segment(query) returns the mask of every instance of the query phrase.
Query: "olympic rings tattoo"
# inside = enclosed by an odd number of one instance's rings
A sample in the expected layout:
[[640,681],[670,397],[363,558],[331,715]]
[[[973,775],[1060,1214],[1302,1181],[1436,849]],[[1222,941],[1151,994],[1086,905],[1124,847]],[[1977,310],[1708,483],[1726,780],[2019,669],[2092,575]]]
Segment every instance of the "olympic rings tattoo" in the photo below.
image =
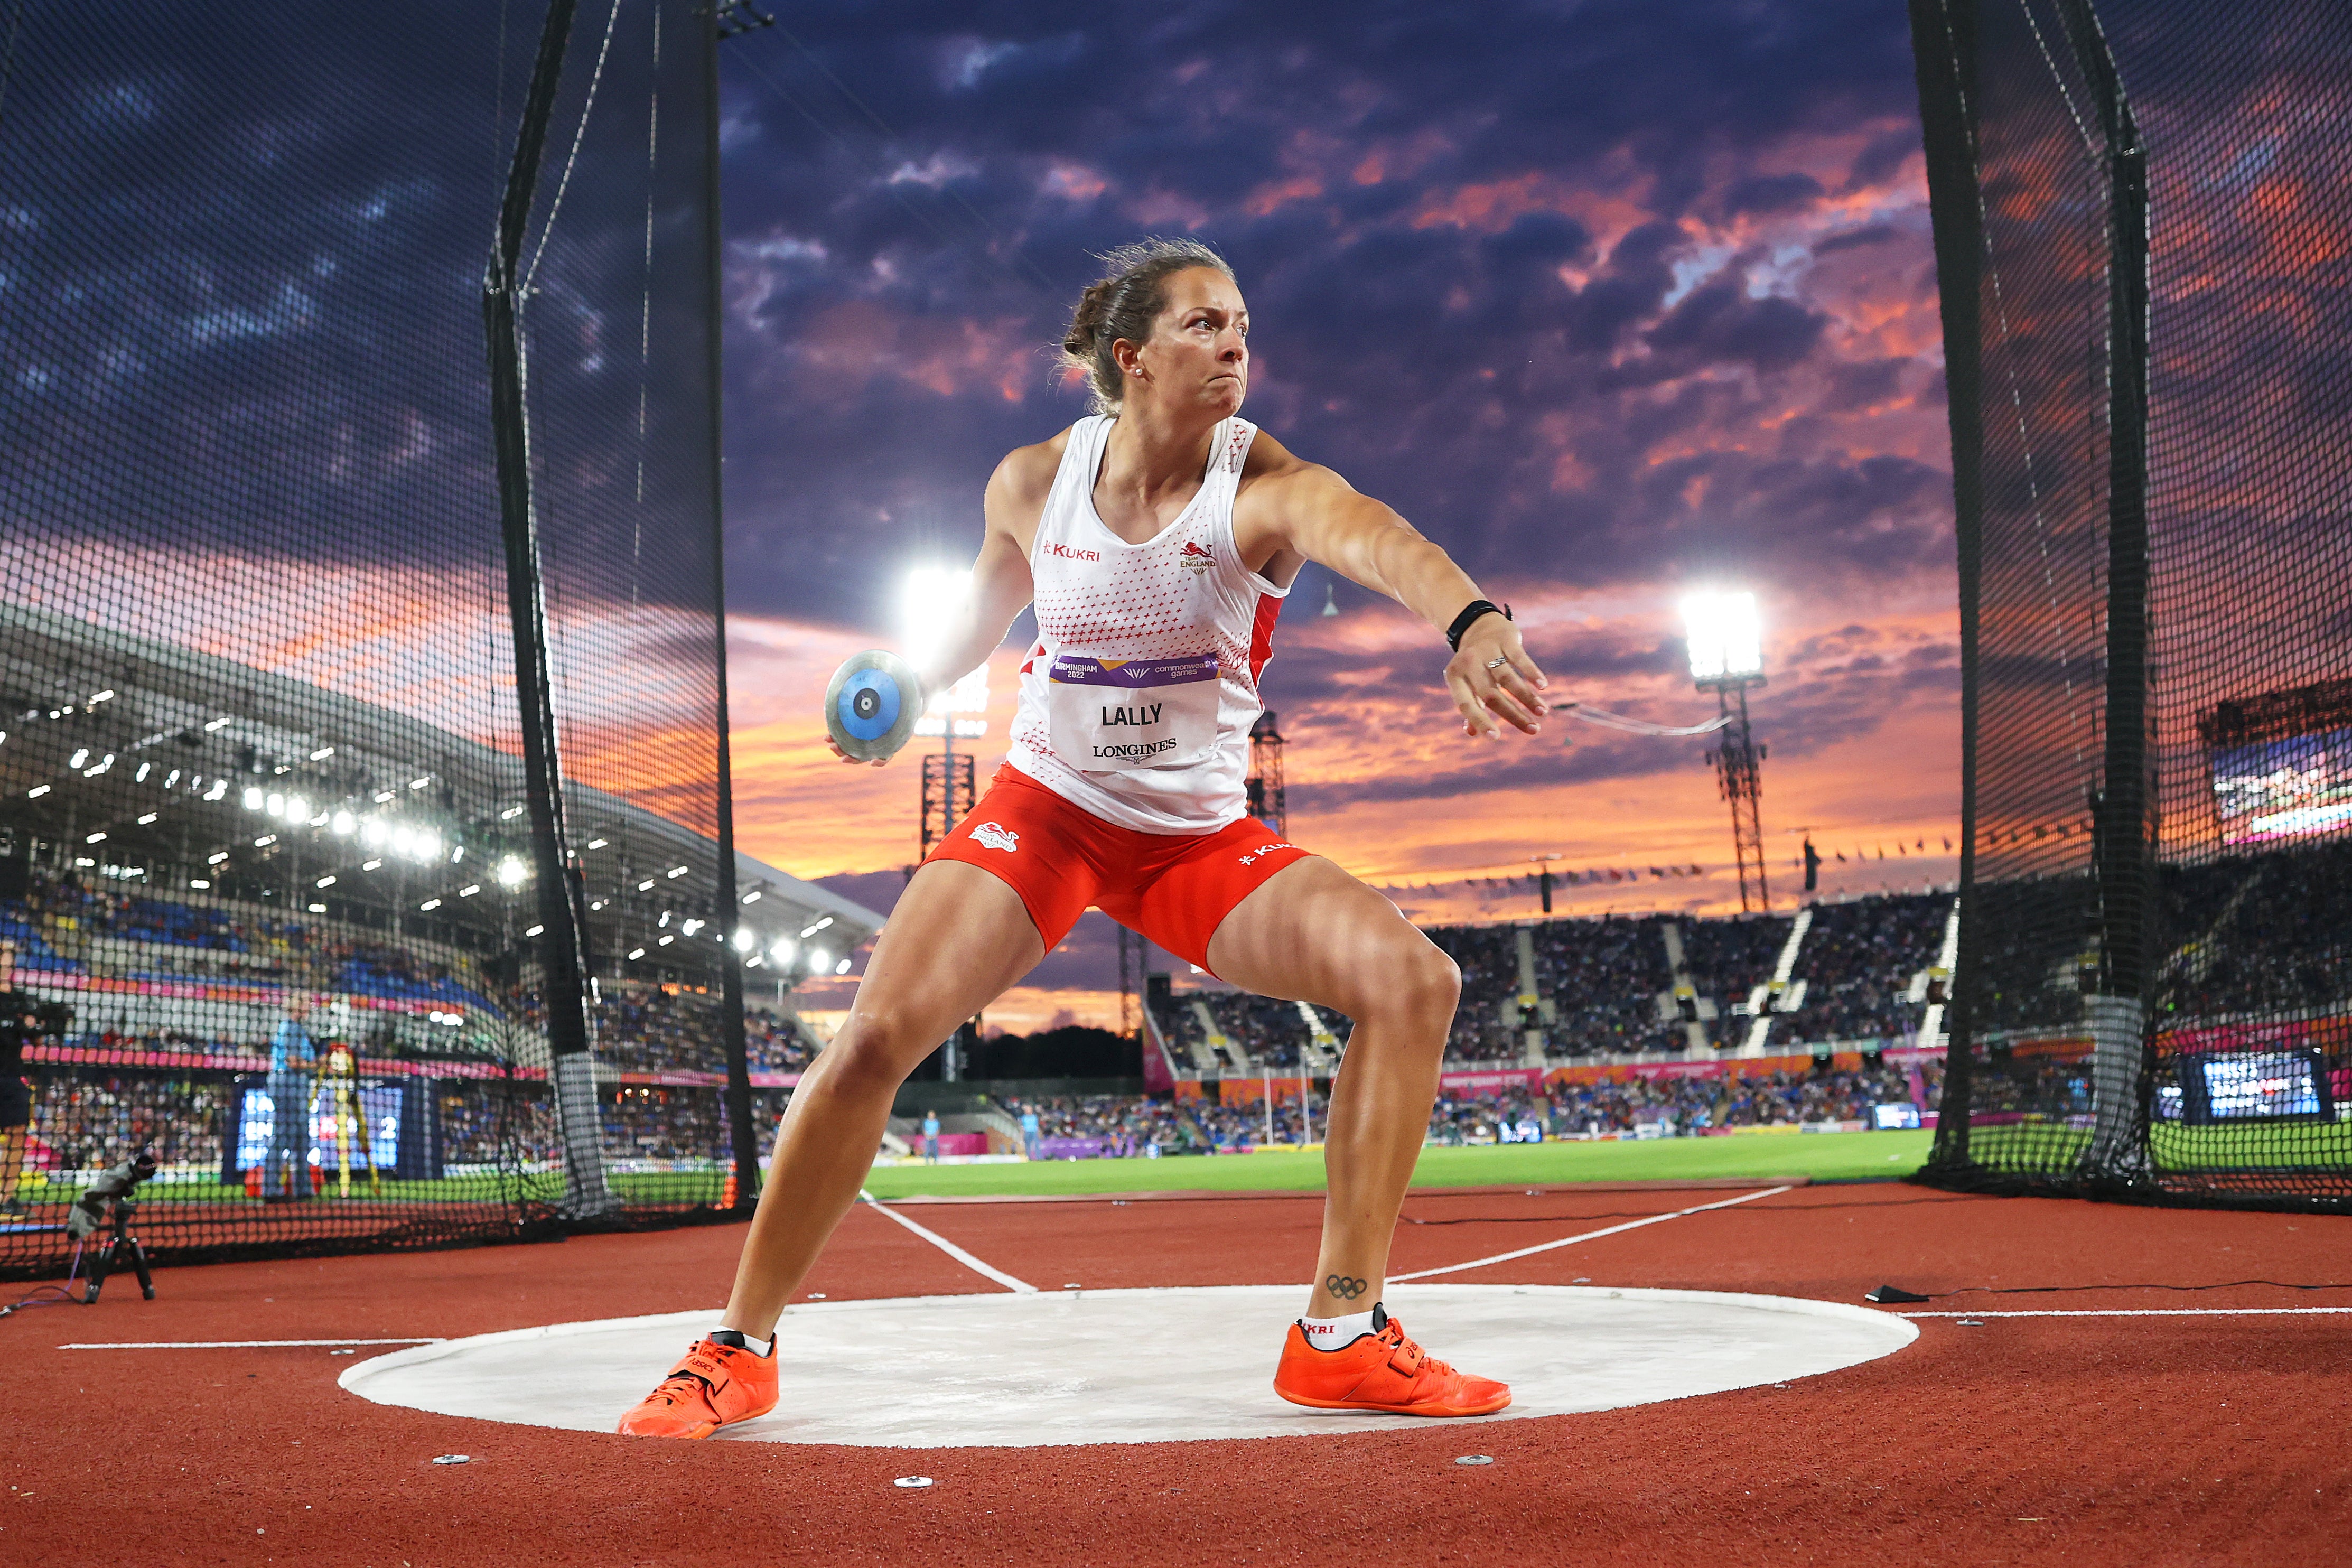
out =
[[1326,1288],[1333,1295],[1342,1300],[1352,1300],[1367,1291],[1369,1285],[1368,1280],[1332,1274],[1324,1282]]

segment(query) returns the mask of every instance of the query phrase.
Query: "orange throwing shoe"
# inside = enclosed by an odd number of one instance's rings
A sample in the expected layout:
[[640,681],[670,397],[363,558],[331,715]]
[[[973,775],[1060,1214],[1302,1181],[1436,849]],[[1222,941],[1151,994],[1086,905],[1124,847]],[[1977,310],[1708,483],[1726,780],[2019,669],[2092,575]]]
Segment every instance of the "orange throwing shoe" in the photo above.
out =
[[773,1353],[762,1358],[748,1349],[721,1344],[706,1336],[696,1343],[650,1395],[623,1417],[616,1429],[622,1435],[704,1439],[722,1426],[755,1418],[773,1409],[779,1399],[779,1376]]
[[1512,1396],[1507,1384],[1465,1374],[1432,1357],[1402,1331],[1400,1322],[1381,1310],[1376,1320],[1380,1328],[1330,1352],[1314,1349],[1297,1321],[1290,1327],[1274,1382],[1275,1392],[1288,1402],[1315,1408],[1367,1411],[1425,1416],[1460,1416],[1489,1414],[1507,1406]]

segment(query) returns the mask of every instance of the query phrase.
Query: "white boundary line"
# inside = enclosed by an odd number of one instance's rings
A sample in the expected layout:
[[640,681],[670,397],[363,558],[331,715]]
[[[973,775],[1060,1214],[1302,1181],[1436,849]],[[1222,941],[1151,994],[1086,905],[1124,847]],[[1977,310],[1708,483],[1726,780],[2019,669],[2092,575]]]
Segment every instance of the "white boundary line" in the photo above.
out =
[[1716,1202],[1654,1215],[1471,1261],[1390,1277],[1388,1283],[1399,1283],[1477,1268],[1573,1245],[1711,1210],[1723,1208],[1795,1190],[1791,1185],[1780,1185]]
[[260,1348],[339,1346],[411,1345],[443,1342],[438,1335],[389,1339],[314,1339],[228,1342],[77,1342],[61,1344],[55,1348],[68,1350]]
[[1973,1311],[1931,1311],[1892,1314],[1911,1319],[2063,1318],[2113,1318],[2238,1316],[2246,1315],[2352,1315],[2352,1306],[2307,1307],[2259,1309],[2120,1309],[2100,1310],[1999,1310]]
[[862,1187],[858,1195],[861,1201],[941,1250],[964,1266],[1017,1293],[1039,1294],[1038,1288],[989,1265],[961,1247],[888,1207]]

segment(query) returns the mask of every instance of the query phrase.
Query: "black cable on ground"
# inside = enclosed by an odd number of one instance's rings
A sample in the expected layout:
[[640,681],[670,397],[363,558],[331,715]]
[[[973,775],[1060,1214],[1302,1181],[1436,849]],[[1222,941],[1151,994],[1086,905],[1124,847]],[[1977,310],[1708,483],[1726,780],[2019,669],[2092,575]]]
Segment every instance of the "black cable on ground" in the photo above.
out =
[[35,1294],[5,1306],[0,1306],[0,1319],[34,1308],[81,1304],[66,1287],[53,1285],[39,1288]]
[[2330,1290],[2352,1289],[2352,1284],[2317,1284],[2284,1282],[2263,1279],[2247,1279],[2202,1285],[2152,1284],[2097,1284],[2000,1288],[1990,1287],[1965,1287],[1948,1291],[1928,1293],[1928,1299],[1944,1299],[1969,1293],[2010,1294],[2052,1293],[2104,1290],[2162,1290],[2191,1292],[2255,1286],[2300,1290]]

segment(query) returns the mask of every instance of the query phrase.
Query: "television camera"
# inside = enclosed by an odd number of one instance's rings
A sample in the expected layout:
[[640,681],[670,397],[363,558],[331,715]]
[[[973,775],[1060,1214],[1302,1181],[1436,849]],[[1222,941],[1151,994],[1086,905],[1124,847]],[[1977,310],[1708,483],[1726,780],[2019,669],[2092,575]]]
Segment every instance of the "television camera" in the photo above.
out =
[[157,1165],[152,1152],[142,1148],[135,1157],[102,1170],[70,1206],[68,1215],[68,1233],[77,1245],[77,1252],[102,1228],[110,1226],[111,1235],[91,1261],[82,1304],[96,1304],[107,1275],[126,1266],[136,1274],[145,1300],[154,1300],[156,1292],[145,1250],[128,1228],[138,1205],[132,1195],[140,1183],[153,1175]]

